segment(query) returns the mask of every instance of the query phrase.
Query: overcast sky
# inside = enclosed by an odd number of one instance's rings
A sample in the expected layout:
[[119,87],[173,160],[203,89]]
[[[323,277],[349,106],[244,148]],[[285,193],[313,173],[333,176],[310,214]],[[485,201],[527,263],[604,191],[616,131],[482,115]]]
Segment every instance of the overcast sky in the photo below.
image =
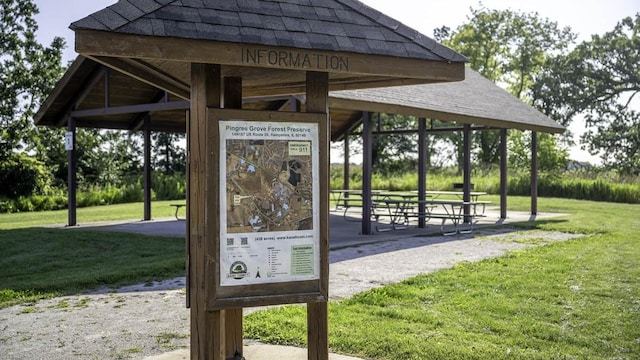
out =
[[[537,12],[540,16],[557,22],[560,27],[569,27],[579,35],[578,41],[588,40],[592,34],[600,34],[612,30],[616,23],[623,18],[640,12],[640,0],[482,0],[482,6],[491,9],[508,9],[526,12]],[[466,21],[470,13],[470,8],[481,8],[480,3],[476,0],[363,0],[364,3],[396,19],[430,37],[433,35],[433,29],[443,26],[447,26],[453,29]],[[73,31],[68,29],[69,24],[116,2],[115,0],[35,0],[41,12],[36,18],[39,25],[38,39],[47,46],[56,35],[66,39],[67,47],[63,57],[65,62],[75,58]],[[589,158],[588,154],[572,148],[572,157],[581,160]],[[575,133],[580,126],[576,124],[572,129]]]

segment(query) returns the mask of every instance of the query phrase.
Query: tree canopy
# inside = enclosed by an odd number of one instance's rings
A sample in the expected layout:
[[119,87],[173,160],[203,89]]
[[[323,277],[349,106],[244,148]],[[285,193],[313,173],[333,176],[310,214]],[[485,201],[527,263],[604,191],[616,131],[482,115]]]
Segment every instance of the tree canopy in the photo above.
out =
[[581,140],[592,155],[600,155],[604,165],[631,174],[640,174],[640,101],[637,96],[640,90],[640,13],[633,18],[628,17],[619,22],[613,30],[602,35],[593,35],[591,39],[579,44],[571,53],[553,59],[546,70],[537,81],[535,89],[536,105],[566,124],[581,116],[585,119],[587,130]]
[[61,38],[57,36],[47,48],[36,41],[35,34],[38,28],[34,17],[39,11],[32,0],[0,0],[0,153],[6,157],[13,151],[34,149],[37,137],[32,118],[37,108],[46,97],[62,74],[64,69],[61,64],[61,54],[66,42]]
[[[557,23],[545,18],[541,18],[537,13],[525,13],[509,10],[494,10],[483,8],[478,9],[470,8],[471,14],[466,22],[454,30],[445,27],[435,30],[434,36],[448,46],[466,55],[470,61],[469,66],[496,84],[506,87],[508,91],[528,103],[532,103],[534,84],[537,74],[543,72],[550,59],[568,52],[568,46],[574,42],[576,35],[568,28],[560,28]],[[478,159],[481,164],[496,164],[499,160],[499,136],[498,132],[484,131],[475,134],[474,142],[477,148]],[[452,143],[459,147],[462,141],[461,135],[454,134],[449,137]],[[547,140],[553,143],[553,137]]]

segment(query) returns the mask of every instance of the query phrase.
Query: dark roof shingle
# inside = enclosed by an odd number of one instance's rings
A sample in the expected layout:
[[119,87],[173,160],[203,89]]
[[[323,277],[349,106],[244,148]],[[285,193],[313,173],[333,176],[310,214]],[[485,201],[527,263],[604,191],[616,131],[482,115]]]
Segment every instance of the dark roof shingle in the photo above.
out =
[[337,91],[330,92],[330,97],[354,102],[358,106],[367,108],[366,103],[406,108],[408,115],[431,117],[446,121],[456,121],[508,128],[535,130],[554,133],[563,133],[565,128],[536,109],[530,106],[470,68],[465,67],[465,81],[422,85],[399,86],[383,88]]
[[256,45],[295,46],[300,48],[330,51],[343,51],[371,55],[380,55],[441,61],[466,62],[465,57],[372,8],[356,0],[156,0],[122,0],[70,25],[72,30],[82,29],[108,31],[127,34],[218,41],[242,42]]

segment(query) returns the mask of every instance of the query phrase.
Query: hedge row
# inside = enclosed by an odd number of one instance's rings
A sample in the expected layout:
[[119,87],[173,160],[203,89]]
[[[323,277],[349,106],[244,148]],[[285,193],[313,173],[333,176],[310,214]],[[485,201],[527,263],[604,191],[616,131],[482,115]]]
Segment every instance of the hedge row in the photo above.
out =
[[[561,177],[557,175],[540,175],[538,181],[538,195],[542,197],[552,197],[623,203],[640,203],[640,182],[636,181],[631,183],[617,183],[611,180],[597,179],[586,179],[566,177]],[[417,178],[414,174],[384,179],[374,176],[372,180],[372,188],[393,191],[408,191],[417,189]],[[427,176],[427,190],[454,190],[453,184],[463,182],[461,177],[436,174]],[[493,175],[488,176],[474,176],[472,180],[475,191],[482,191],[492,194],[499,194],[500,188],[499,176]],[[530,195],[530,177],[526,175],[510,177],[508,181],[508,194],[513,195],[526,196]],[[335,177],[331,179],[331,189],[341,189],[343,185],[342,177]],[[350,189],[361,189],[361,180],[357,176],[351,178]]]
[[[84,189],[77,192],[77,207],[85,207],[124,203],[139,202],[143,201],[143,187],[141,179],[137,179],[133,184],[118,186],[94,187],[88,189]],[[59,210],[68,208],[68,201],[66,192],[58,191],[58,192],[45,195],[22,196],[16,199],[0,199],[0,213],[26,212],[33,211]],[[152,180],[152,200],[159,200],[183,199],[186,192],[185,178],[177,176],[168,176],[161,174],[154,174]]]
[[[542,197],[552,197],[636,204],[640,203],[640,183],[616,183],[610,180],[594,179],[565,178],[549,175],[541,175],[539,179],[538,194]],[[83,207],[143,201],[143,187],[139,178],[135,183],[128,185],[86,189],[77,193],[77,207]],[[16,199],[0,199],[0,213],[56,210],[67,209],[67,194],[61,191],[54,194],[23,197]],[[152,181],[152,199],[156,200],[183,199],[186,192],[184,177],[154,174]],[[408,191],[417,189],[417,178],[414,174],[390,178],[373,177],[372,188],[394,191]],[[426,187],[431,190],[453,190],[453,184],[462,182],[462,178],[446,175],[430,175]],[[499,177],[491,175],[473,177],[474,189],[498,195],[500,186]],[[526,196],[530,194],[530,178],[527,176],[511,177],[508,183],[508,194]],[[341,177],[331,177],[331,188],[340,189],[343,183]],[[361,178],[352,178],[350,188],[361,189]]]

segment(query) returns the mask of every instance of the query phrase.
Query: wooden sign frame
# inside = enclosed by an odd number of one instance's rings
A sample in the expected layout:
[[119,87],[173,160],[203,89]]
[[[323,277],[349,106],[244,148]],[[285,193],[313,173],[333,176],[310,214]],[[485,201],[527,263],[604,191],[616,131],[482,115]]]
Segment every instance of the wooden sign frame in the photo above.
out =
[[[207,182],[207,195],[209,199],[206,211],[209,240],[207,247],[206,277],[207,311],[282,304],[324,302],[328,301],[328,276],[329,272],[328,245],[329,234],[328,217],[328,191],[329,150],[328,113],[309,113],[262,111],[207,108],[208,161],[210,165]],[[220,197],[225,196],[220,189],[221,181],[227,181],[221,173],[220,152],[223,148],[221,142],[220,123],[224,121],[256,122],[256,124],[271,123],[284,123],[317,124],[318,134],[317,158],[319,162],[317,167],[319,184],[319,197],[312,200],[319,203],[318,212],[313,215],[317,220],[319,239],[314,239],[319,250],[319,266],[317,279],[297,281],[288,281],[258,284],[223,286],[221,266],[221,242],[228,239],[221,239],[221,228],[228,225],[221,223],[222,213]]]

